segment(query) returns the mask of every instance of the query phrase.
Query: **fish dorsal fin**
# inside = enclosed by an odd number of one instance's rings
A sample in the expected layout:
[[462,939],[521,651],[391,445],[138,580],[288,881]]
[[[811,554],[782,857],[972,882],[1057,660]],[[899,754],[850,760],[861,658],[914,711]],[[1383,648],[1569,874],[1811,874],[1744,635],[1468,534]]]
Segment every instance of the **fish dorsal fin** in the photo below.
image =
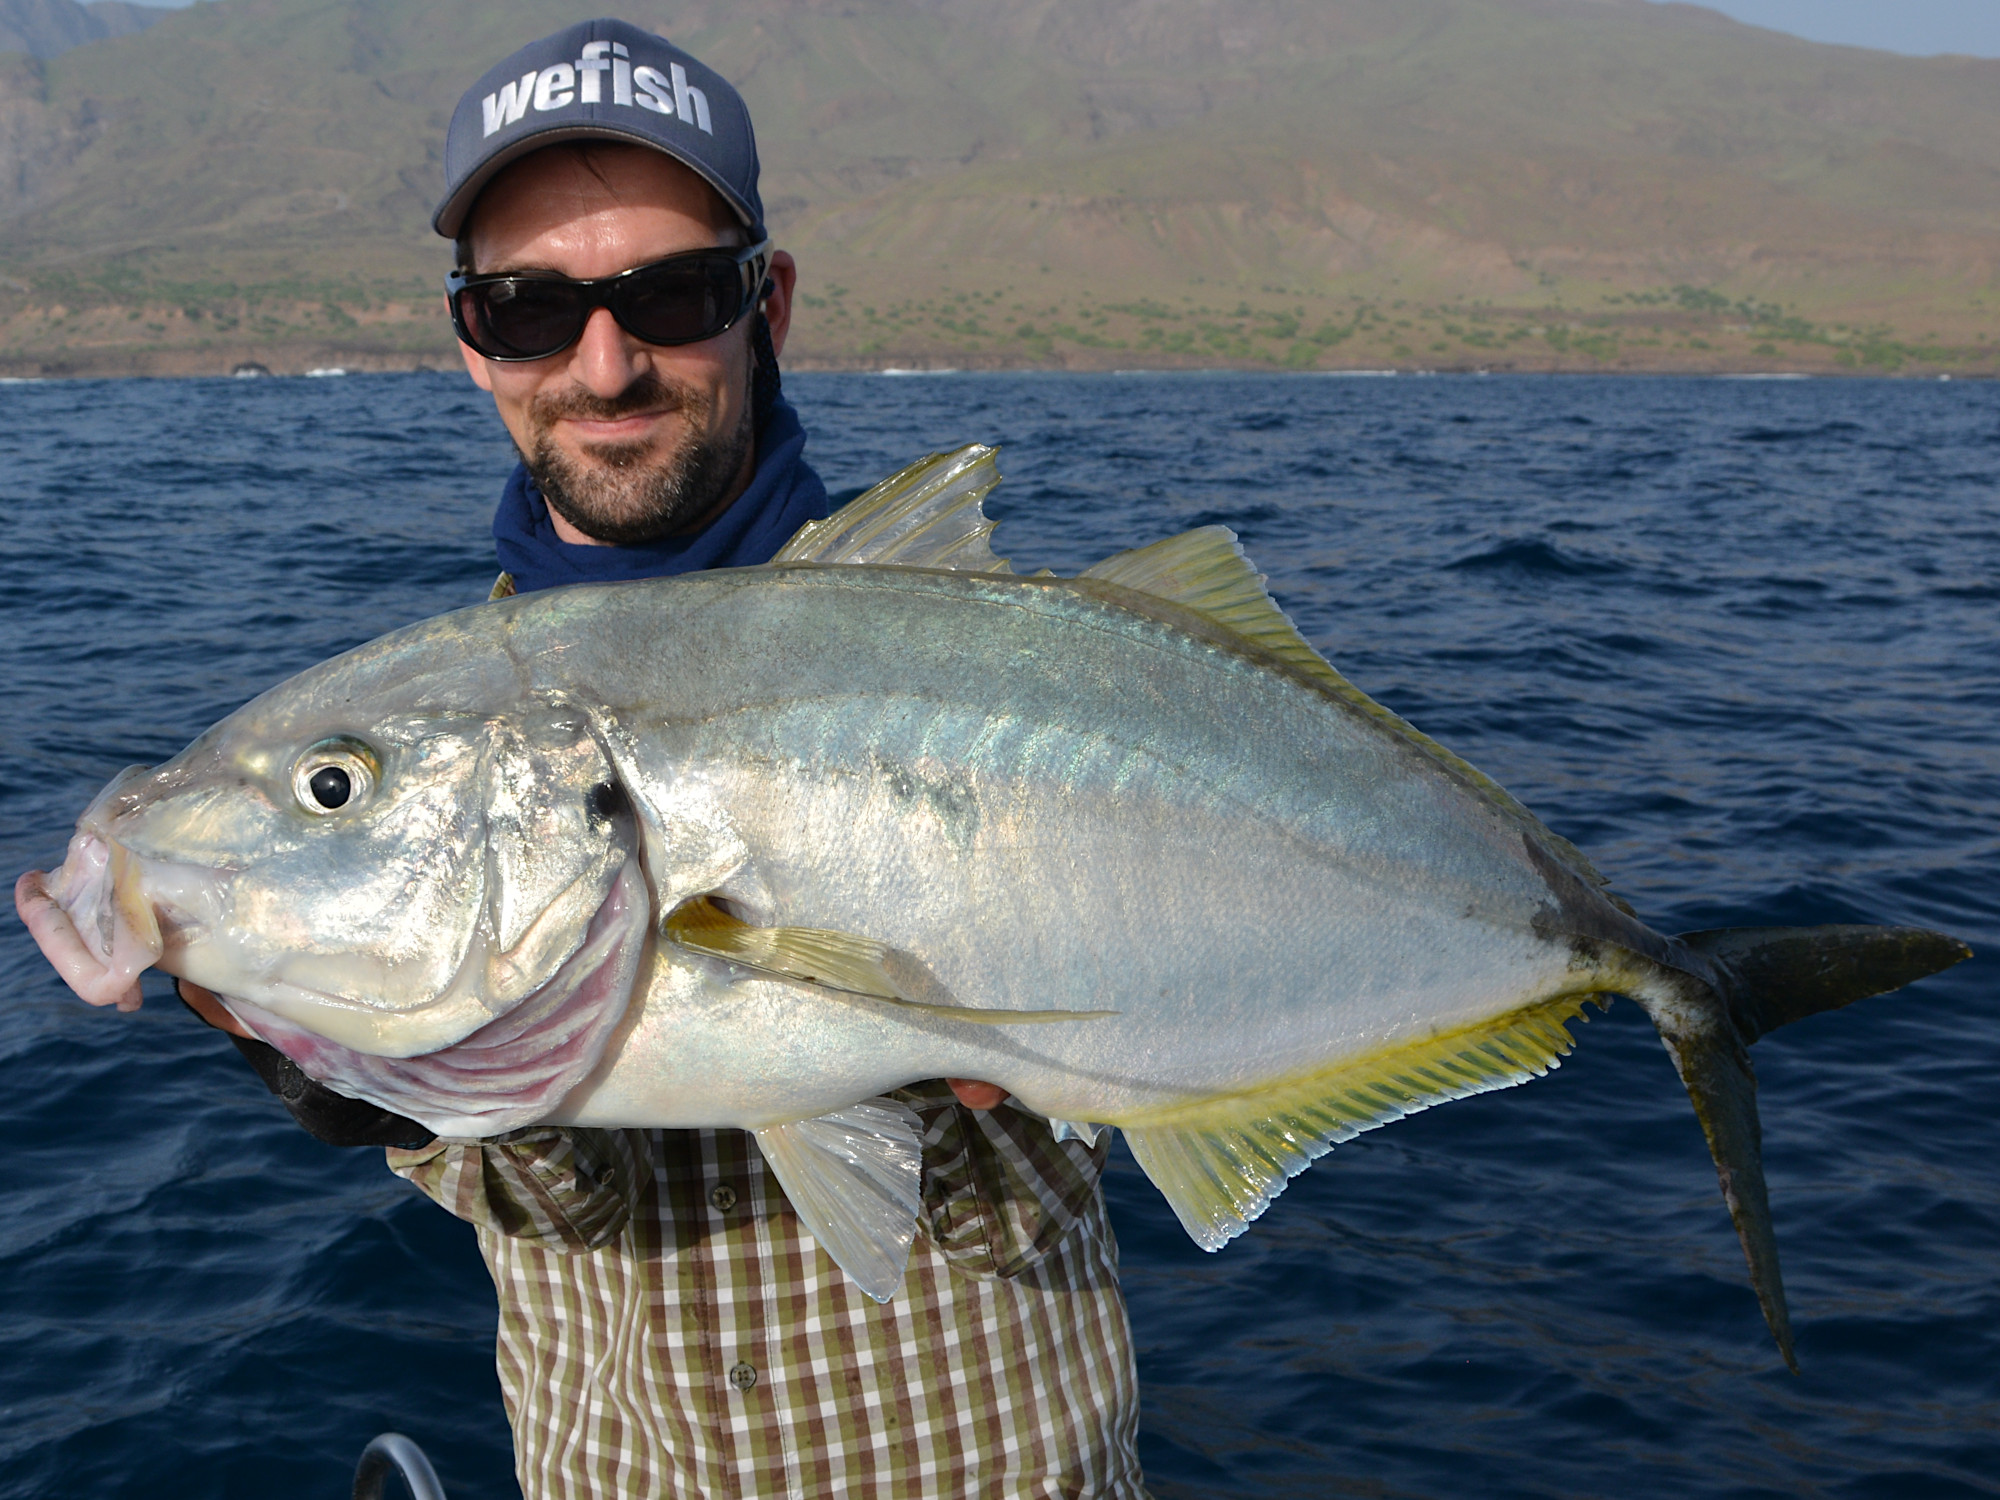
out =
[[794,1210],[821,1247],[865,1293],[879,1303],[889,1302],[902,1282],[922,1204],[921,1122],[912,1110],[878,1097],[822,1117],[757,1130],[754,1137]]
[[959,1021],[986,1024],[1031,1024],[1085,1019],[1118,1014],[1114,1011],[1016,1010],[956,1005],[911,992],[928,988],[913,982],[922,976],[922,966],[910,956],[874,940],[825,929],[749,925],[707,897],[699,897],[677,906],[662,925],[666,935],[683,948],[794,982]]
[[1609,884],[1580,850],[1552,830],[1495,781],[1356,688],[1311,646],[1265,589],[1265,579],[1246,558],[1234,533],[1222,525],[1200,528],[1139,549],[1116,554],[1084,571],[1079,577],[1110,582],[1191,608],[1287,664],[1328,692],[1348,702],[1439,763],[1519,827],[1533,834],[1560,860],[1599,888]]
[[1268,593],[1265,579],[1245,557],[1235,533],[1225,526],[1213,524],[1137,549],[1118,553],[1084,570],[1078,577],[1110,582],[1191,608],[1322,683],[1345,685],[1345,680],[1316,652]]
[[1524,1082],[1556,1066],[1574,1043],[1563,1023],[1579,1015],[1588,994],[1572,994],[1526,1008],[1488,1023],[1369,1054],[1257,1092],[1203,1100],[1118,1123],[1135,1157],[1197,1243],[1213,1252],[1241,1233],[1297,1175],[1334,1145],[1361,1133],[1439,1103]]
[[980,502],[1000,482],[996,448],[970,443],[950,453],[932,454],[904,467],[826,519],[806,523],[773,558],[774,564],[803,562],[893,565],[1003,574],[1012,572],[1008,562],[993,555],[989,540],[996,523],[984,516]]

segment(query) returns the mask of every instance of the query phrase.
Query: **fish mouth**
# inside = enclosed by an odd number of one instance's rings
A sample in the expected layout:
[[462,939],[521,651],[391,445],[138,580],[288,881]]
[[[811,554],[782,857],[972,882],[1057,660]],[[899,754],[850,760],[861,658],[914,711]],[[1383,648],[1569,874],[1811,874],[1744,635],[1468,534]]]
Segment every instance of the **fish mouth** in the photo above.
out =
[[44,955],[73,991],[90,1004],[134,1012],[142,1003],[139,975],[201,928],[215,903],[222,871],[139,856],[105,830],[135,803],[134,785],[156,774],[153,767],[131,766],[110,781],[79,820],[62,864],[53,872],[29,871],[16,880],[15,909]]
[[638,859],[628,858],[591,921],[580,946],[546,981],[498,1018],[447,1046],[415,1056],[391,1057],[355,1050],[252,1002],[222,994],[223,1003],[250,1031],[295,1061],[310,1076],[336,1091],[413,1119],[443,1138],[483,1138],[539,1122],[598,1066],[631,1001],[650,928],[650,898]]
[[72,990],[88,1003],[129,1012],[141,1007],[140,974],[164,953],[165,939],[153,905],[142,893],[138,859],[118,843],[82,827],[71,840],[64,863],[53,873],[30,871],[20,877],[15,888],[16,909],[43,953]]

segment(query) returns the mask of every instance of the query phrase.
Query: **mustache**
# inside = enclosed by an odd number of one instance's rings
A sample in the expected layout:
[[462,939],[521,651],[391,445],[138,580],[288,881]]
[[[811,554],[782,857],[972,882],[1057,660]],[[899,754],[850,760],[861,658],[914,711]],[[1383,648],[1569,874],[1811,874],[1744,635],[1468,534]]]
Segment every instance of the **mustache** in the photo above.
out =
[[688,411],[699,415],[704,405],[701,396],[690,387],[661,378],[651,372],[613,396],[603,397],[575,388],[538,395],[531,404],[531,414],[537,427],[544,430],[555,422],[566,419],[608,421],[646,412],[667,411]]

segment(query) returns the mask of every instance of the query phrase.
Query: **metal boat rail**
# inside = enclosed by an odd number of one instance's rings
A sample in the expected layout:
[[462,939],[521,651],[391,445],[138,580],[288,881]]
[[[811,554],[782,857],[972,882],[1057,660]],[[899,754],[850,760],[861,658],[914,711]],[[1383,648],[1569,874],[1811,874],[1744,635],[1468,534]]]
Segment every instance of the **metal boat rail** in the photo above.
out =
[[424,1452],[416,1442],[401,1433],[387,1432],[376,1436],[364,1449],[356,1468],[352,1494],[354,1500],[385,1500],[385,1484],[392,1473],[400,1476],[412,1500],[446,1500],[445,1492]]

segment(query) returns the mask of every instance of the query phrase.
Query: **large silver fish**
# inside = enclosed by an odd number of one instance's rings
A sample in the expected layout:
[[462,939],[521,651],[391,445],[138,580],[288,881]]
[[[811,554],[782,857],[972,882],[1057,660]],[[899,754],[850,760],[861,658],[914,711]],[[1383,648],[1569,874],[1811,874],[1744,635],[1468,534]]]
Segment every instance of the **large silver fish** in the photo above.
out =
[[1793,1351],[1766,1202],[1748,1044],[1777,1025],[1907,983],[1968,956],[1956,940],[1913,929],[1846,927],[1657,935],[1608,892],[1586,859],[1486,778],[1350,686],[1292,628],[1222,527],[1115,556],[1076,579],[1015,577],[990,551],[979,500],[997,479],[990,450],[974,447],[913,465],[831,520],[806,528],[773,566],[534,594],[461,611],[390,634],[270,689],[160,768],[125,772],[86,811],[60,871],[22,877],[16,902],[49,958],[85,999],[133,1007],[148,963],[217,991],[239,1020],[335,1088],[466,1138],[535,1123],[752,1129],[791,1199],[827,1251],[873,1296],[894,1294],[915,1229],[920,1164],[910,1120],[880,1094],[939,1075],[990,1079],[1064,1135],[1114,1124],[1198,1243],[1219,1249],[1332,1143],[1435,1103],[1520,1082],[1557,1064],[1582,1005],[1623,992],[1650,1013],[1696,1105],[1768,1320],[1788,1363]]

